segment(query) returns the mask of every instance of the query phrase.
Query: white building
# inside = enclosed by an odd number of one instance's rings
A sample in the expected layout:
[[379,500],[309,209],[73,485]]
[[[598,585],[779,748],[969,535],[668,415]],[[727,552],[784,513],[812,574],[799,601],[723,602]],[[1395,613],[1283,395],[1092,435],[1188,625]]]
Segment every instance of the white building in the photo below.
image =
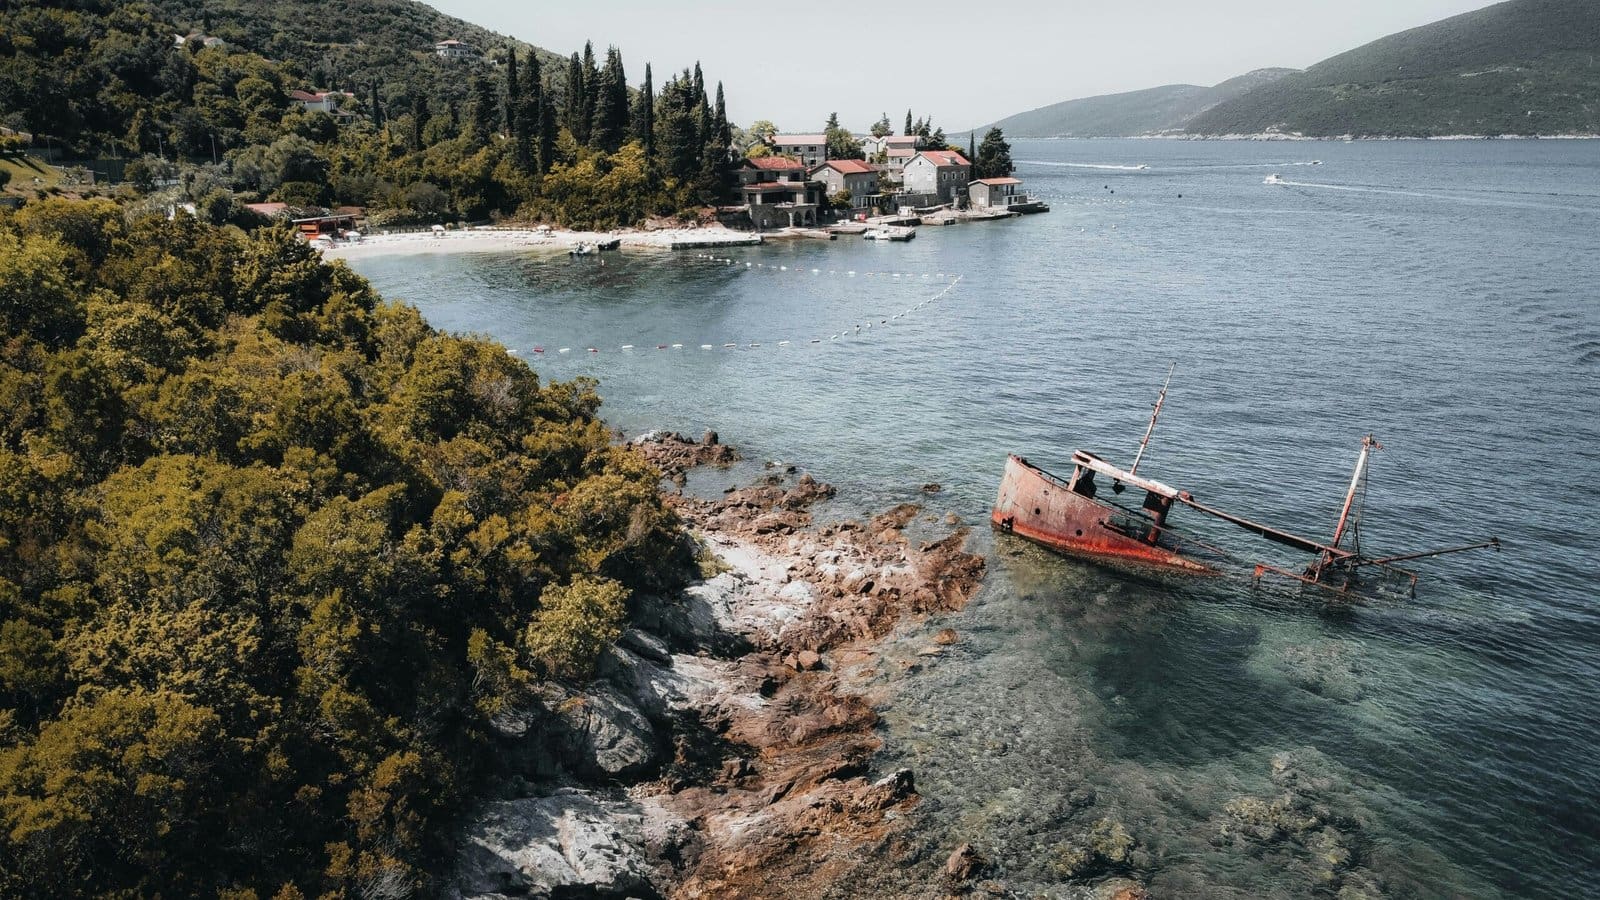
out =
[[465,60],[478,58],[480,54],[476,48],[457,40],[450,39],[434,44],[434,52],[439,58],[451,60]]
[[917,152],[905,165],[903,171],[903,187],[907,193],[936,194],[944,201],[950,202],[967,195],[971,174],[971,164],[962,154],[951,150],[925,150]]
[[290,101],[302,109],[309,112],[323,112],[336,116],[341,116],[340,104],[354,95],[340,91],[317,92],[313,93],[299,90],[289,91]]

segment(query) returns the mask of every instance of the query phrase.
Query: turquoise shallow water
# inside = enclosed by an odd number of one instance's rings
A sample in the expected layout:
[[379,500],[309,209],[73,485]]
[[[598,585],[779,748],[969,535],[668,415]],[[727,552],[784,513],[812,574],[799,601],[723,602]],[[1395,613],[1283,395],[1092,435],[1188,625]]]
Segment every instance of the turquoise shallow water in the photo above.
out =
[[[1598,606],[1600,482],[1600,142],[1181,143],[1158,141],[1017,142],[1018,174],[1055,208],[1048,216],[922,232],[909,245],[804,241],[725,252],[732,266],[691,254],[607,254],[606,265],[530,253],[369,257],[355,263],[387,296],[415,303],[437,327],[488,333],[524,354],[546,378],[599,377],[609,419],[623,430],[715,428],[753,458],[792,460],[839,486],[858,510],[916,498],[924,481],[945,485],[929,508],[982,522],[1008,451],[1060,468],[1076,446],[1128,461],[1169,360],[1179,369],[1144,471],[1228,508],[1314,535],[1329,531],[1361,434],[1380,437],[1363,535],[1369,546],[1400,551],[1499,535],[1507,552],[1428,561],[1417,600],[1337,612],[1242,583],[1154,584],[1067,561],[976,531],[993,573],[978,600],[947,622],[964,640],[943,658],[915,658],[927,633],[909,628],[893,649],[915,670],[880,685],[892,764],[917,769],[930,848],[965,839],[990,849],[1008,883],[1046,893],[1065,889],[1058,849],[1104,817],[1124,822],[1140,849],[1132,865],[1163,896],[1296,897],[1343,887],[1399,896],[1568,897],[1600,893],[1600,610]],[[1222,836],[1255,799],[1285,794],[1319,809],[1315,830],[1231,843]],[[1332,840],[1349,855],[1329,877],[1315,863]],[[963,277],[944,298],[904,314],[944,288],[939,274]]]

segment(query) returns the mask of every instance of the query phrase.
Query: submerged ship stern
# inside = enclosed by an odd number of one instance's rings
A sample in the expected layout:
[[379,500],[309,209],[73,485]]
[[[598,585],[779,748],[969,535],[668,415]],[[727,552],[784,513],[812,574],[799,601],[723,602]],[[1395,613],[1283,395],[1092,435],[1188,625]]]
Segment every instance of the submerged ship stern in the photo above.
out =
[[[1014,455],[1009,456],[990,522],[996,530],[1022,537],[1062,554],[1138,565],[1180,569],[1198,573],[1214,573],[1213,568],[1163,545],[1165,536],[1157,518],[1095,499],[1101,491],[1112,487],[1095,483],[1095,469],[1111,469],[1096,458],[1081,452],[1075,455],[1074,473],[1069,479],[1055,476]],[[1170,499],[1162,496],[1161,486],[1132,476],[1128,479],[1147,489],[1145,509],[1156,503],[1163,518]]]

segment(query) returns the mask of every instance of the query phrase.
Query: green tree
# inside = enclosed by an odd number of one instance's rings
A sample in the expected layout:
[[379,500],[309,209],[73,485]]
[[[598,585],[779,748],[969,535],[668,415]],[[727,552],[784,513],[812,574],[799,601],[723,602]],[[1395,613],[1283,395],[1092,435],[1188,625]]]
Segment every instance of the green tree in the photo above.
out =
[[606,61],[596,80],[593,116],[591,122],[591,143],[595,148],[608,153],[615,152],[627,137],[629,122],[628,95],[626,78],[620,53],[615,46],[608,48]]
[[824,131],[827,143],[827,158],[832,159],[863,159],[864,155],[859,142],[848,130],[840,126],[837,113],[831,113],[827,121]]
[[631,119],[631,138],[642,143],[647,157],[653,157],[655,153],[655,96],[651,66],[647,62],[643,82],[634,103]]
[[541,598],[539,607],[524,634],[523,642],[530,657],[547,673],[558,678],[582,678],[587,676],[600,652],[620,637],[629,593],[616,582],[601,578],[579,577],[569,585],[547,588]]
[[977,151],[976,157],[973,161],[974,174],[975,178],[993,178],[1010,176],[1015,169],[1010,153],[1010,145],[1004,138],[1002,130],[996,127],[989,130]]
[[883,113],[878,121],[874,123],[871,129],[871,133],[873,137],[881,138],[893,134],[893,129],[889,119],[887,113]]

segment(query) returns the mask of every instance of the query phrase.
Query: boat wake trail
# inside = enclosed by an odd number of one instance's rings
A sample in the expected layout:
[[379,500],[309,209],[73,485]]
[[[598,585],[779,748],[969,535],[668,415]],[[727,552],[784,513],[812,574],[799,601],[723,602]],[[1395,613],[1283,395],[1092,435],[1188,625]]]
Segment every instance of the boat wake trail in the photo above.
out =
[[1416,191],[1365,185],[1343,185],[1278,179],[1272,184],[1291,187],[1410,197],[1474,205],[1509,207],[1545,210],[1555,210],[1582,213],[1600,214],[1600,208],[1537,203]]
[[1142,164],[1134,165],[1076,163],[1036,160],[1022,160],[1018,162],[1023,164],[1053,167],[1122,171],[1140,171],[1147,170],[1151,167]]

